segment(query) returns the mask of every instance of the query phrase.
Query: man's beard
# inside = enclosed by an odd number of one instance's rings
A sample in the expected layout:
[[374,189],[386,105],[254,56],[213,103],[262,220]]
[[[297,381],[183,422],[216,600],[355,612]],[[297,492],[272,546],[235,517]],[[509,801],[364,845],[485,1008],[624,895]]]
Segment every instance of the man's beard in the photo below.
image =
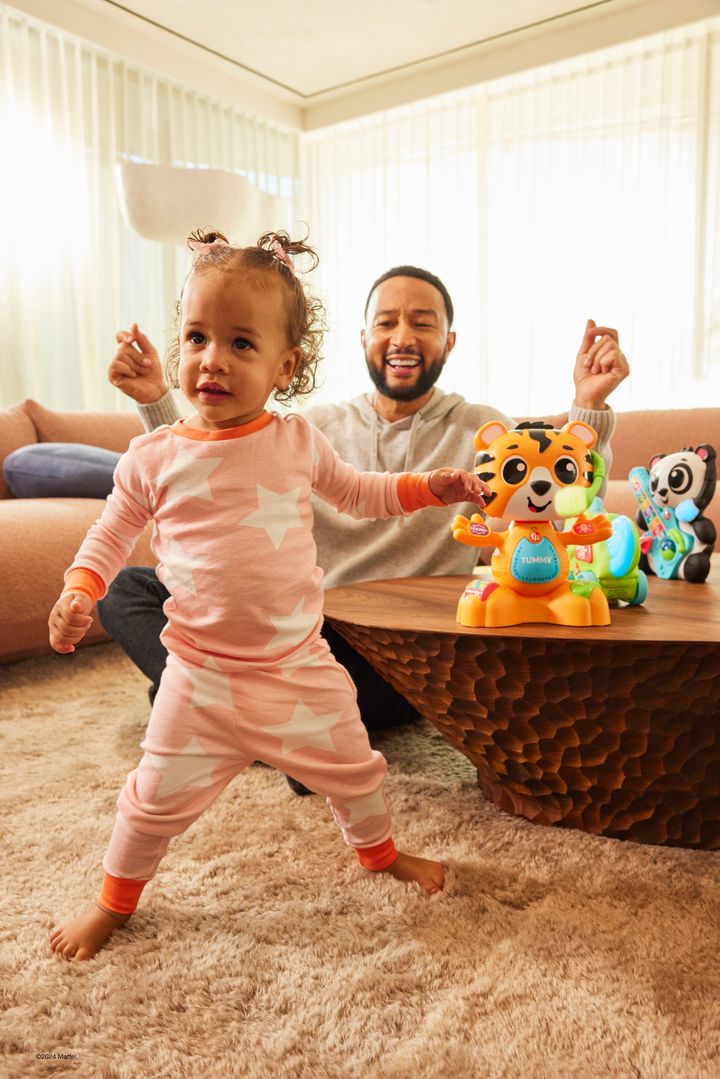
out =
[[414,384],[406,386],[389,387],[385,375],[385,365],[383,361],[378,368],[370,362],[366,351],[365,355],[367,367],[370,377],[378,391],[384,396],[392,400],[409,402],[418,399],[427,393],[434,385],[438,379],[445,364],[446,356],[431,363],[427,368],[423,368],[420,375]]

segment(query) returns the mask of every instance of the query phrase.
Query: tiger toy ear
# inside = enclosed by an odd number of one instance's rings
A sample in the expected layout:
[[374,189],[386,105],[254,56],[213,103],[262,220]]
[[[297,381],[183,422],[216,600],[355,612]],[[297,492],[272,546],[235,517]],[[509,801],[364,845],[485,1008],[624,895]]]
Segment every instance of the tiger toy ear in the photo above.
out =
[[486,448],[497,438],[506,433],[508,429],[501,421],[493,420],[483,425],[476,433],[473,439],[473,444],[476,451],[480,451]]
[[567,423],[560,429],[578,438],[590,449],[597,441],[597,433],[591,426],[581,421],[574,420]]

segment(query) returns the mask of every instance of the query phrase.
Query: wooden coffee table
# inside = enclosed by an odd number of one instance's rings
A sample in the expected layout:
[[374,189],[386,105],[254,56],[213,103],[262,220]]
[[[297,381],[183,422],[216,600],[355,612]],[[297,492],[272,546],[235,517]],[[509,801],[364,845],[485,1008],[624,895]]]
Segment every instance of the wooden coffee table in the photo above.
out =
[[468,629],[455,623],[455,609],[467,577],[426,577],[366,582],[330,590],[325,597],[325,616],[343,637],[477,768],[478,782],[486,796],[503,809],[540,824],[572,827],[614,838],[706,849],[720,849],[720,566],[715,555],[710,579],[702,586],[650,577],[650,593],[644,606],[613,609],[610,627],[582,629],[533,624],[497,629]]

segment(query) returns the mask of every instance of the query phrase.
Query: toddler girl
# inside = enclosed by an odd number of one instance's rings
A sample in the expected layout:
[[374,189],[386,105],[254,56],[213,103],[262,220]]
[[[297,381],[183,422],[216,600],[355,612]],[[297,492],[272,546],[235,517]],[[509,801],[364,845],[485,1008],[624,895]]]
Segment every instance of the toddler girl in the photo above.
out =
[[317,264],[313,250],[281,233],[263,235],[255,248],[232,248],[220,233],[195,233],[188,242],[195,257],[178,305],[179,335],[168,360],[172,376],[195,410],[189,419],[135,438],[116,468],[114,489],[98,522],[92,526],[65,578],[65,588],[50,616],[50,642],[57,652],[70,652],[89,628],[91,605],[105,593],[150,518],[154,519],[158,575],[170,592],[163,641],[170,654],[142,745],[144,755],[121,791],[98,903],[51,933],[51,948],[67,959],[90,959],[136,908],[144,886],[154,874],[171,838],[184,832],[215,799],[231,779],[256,760],[272,764],[326,798],[349,846],[354,847],[362,867],[414,883],[430,895],[443,889],[442,864],[396,851],[383,786],[386,764],[381,754],[372,750],[358,712],[354,686],[321,637],[323,596],[312,531],[311,491],[350,516],[386,518],[428,506],[471,500],[483,506],[481,480],[450,467],[421,475],[360,473],[340,459],[322,434],[296,413],[282,416],[264,409],[271,392],[281,400],[312,390],[324,325],[321,305],[307,296],[295,272],[292,254],[304,254]]

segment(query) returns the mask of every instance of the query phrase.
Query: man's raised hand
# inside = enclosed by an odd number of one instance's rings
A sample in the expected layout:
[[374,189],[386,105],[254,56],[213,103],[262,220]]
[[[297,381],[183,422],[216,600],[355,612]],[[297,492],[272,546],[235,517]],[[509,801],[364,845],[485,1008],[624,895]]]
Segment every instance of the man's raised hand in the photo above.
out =
[[577,355],[574,373],[576,392],[575,400],[578,407],[590,410],[602,410],[605,406],[606,398],[629,374],[628,361],[620,349],[618,331],[614,328],[599,326],[592,319],[588,319],[581,344]]

